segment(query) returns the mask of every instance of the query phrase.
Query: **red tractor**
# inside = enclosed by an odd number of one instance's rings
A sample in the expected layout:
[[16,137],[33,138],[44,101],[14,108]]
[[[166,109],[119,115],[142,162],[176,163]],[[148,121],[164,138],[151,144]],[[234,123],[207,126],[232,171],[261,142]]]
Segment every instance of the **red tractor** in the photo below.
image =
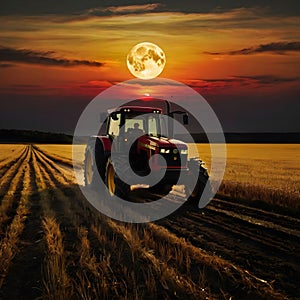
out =
[[[173,138],[173,121],[175,114],[181,114],[183,117],[183,124],[188,124],[188,116],[186,112],[178,111],[170,111],[170,103],[165,100],[154,99],[165,103],[167,107],[167,113],[163,115],[163,109],[157,107],[153,107],[132,105],[125,105],[108,111],[104,119],[105,120],[102,127],[103,134],[90,137],[85,153],[85,166],[84,170],[85,180],[85,186],[96,189],[101,178],[105,184],[111,196],[116,195],[126,200],[130,192],[130,180],[125,181],[120,178],[125,178],[129,179],[130,175],[129,168],[141,178],[146,177],[151,173],[153,176],[157,176],[161,179],[149,188],[150,192],[165,196],[172,190],[172,186],[178,184],[184,184],[186,194],[189,195],[188,202],[197,205],[204,189],[209,180],[207,169],[203,167],[203,162],[199,159],[192,158],[188,161],[188,147],[186,143]],[[177,183],[181,172],[185,173],[180,177],[185,179],[181,182]],[[142,180],[139,182],[135,182],[135,184],[148,184]],[[116,154],[113,161],[111,154],[113,150]],[[159,177],[163,171],[163,177]]]

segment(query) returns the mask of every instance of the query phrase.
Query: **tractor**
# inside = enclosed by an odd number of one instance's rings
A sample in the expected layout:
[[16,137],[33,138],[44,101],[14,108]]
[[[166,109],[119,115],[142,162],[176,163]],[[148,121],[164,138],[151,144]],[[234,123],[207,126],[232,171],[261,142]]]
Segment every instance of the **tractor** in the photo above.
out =
[[[84,169],[85,186],[97,190],[100,180],[104,181],[109,196],[117,195],[127,201],[132,185],[120,178],[130,178],[129,168],[142,180],[134,184],[148,184],[141,179],[150,174],[157,177],[161,179],[153,185],[148,187],[150,192],[164,196],[168,194],[176,184],[184,184],[186,194],[189,195],[187,202],[197,206],[205,186],[209,183],[209,176],[204,164],[200,159],[194,158],[188,159],[188,147],[186,143],[173,138],[174,115],[182,115],[182,124],[187,125],[189,121],[188,113],[179,110],[171,111],[171,104],[166,100],[152,99],[166,104],[166,112],[161,108],[141,105],[135,105],[127,104],[108,111],[102,118],[103,124],[99,135],[90,137],[86,147]],[[180,178],[184,178],[183,182],[177,183],[181,172],[185,172]],[[112,150],[116,154],[113,161]],[[143,101],[143,99],[138,99],[134,101]],[[160,178],[162,171],[164,175]]]

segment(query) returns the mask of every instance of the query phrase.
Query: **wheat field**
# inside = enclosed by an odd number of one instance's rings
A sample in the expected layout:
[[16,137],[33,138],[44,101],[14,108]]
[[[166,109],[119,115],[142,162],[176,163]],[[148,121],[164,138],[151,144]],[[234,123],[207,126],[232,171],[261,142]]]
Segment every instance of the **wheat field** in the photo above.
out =
[[[76,182],[72,165],[71,145],[0,145],[0,158],[0,298],[5,299],[275,299],[292,298],[296,296],[300,269],[297,250],[300,233],[300,221],[292,217],[255,209],[246,205],[215,198],[209,206],[202,210],[187,207],[160,221],[144,224],[127,224],[112,219],[94,210],[81,193]],[[250,147],[229,145],[228,162],[224,182],[264,184],[263,180],[273,188],[269,177],[262,175],[258,181],[247,180],[247,175],[254,166],[262,165],[265,160],[271,174],[276,175],[273,162],[279,149],[288,156],[299,149],[289,145],[286,150],[282,145],[274,151],[272,160],[256,145]],[[199,145],[203,159],[207,158],[207,164],[209,168],[209,150],[205,153],[203,145]],[[294,168],[294,161],[288,159],[280,166]],[[247,156],[250,152],[257,155],[247,167]],[[82,168],[83,164],[79,159],[75,164],[77,168]],[[80,153],[84,151],[84,146],[77,146]],[[295,186],[298,177],[295,172]],[[234,167],[235,173],[230,169]]]
[[[227,144],[227,159],[225,172],[222,184],[217,194],[228,196],[235,199],[258,200],[277,205],[294,209],[300,209],[300,144]],[[202,160],[205,161],[209,170],[211,161],[210,146],[207,144],[198,144],[197,147]],[[189,155],[194,156],[194,152]]]

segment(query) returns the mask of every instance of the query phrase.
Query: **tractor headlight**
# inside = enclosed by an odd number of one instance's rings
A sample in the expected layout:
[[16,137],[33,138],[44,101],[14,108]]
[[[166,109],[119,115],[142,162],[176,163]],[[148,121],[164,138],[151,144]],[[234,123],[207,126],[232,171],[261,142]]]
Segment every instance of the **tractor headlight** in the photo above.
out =
[[162,148],[161,150],[160,148],[160,153],[165,154],[166,154],[170,153],[170,149],[166,149]]
[[180,153],[186,155],[188,154],[188,149],[182,149]]

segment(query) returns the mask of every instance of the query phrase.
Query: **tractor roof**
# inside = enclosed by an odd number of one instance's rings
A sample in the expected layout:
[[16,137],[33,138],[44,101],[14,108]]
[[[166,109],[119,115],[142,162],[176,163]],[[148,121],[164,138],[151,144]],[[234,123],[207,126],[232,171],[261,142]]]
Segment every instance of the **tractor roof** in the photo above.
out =
[[127,110],[131,112],[138,112],[149,113],[153,113],[155,110],[155,113],[162,113],[162,109],[161,108],[145,106],[137,106],[125,105],[120,107],[109,109],[108,112],[110,114],[114,112],[125,111]]

